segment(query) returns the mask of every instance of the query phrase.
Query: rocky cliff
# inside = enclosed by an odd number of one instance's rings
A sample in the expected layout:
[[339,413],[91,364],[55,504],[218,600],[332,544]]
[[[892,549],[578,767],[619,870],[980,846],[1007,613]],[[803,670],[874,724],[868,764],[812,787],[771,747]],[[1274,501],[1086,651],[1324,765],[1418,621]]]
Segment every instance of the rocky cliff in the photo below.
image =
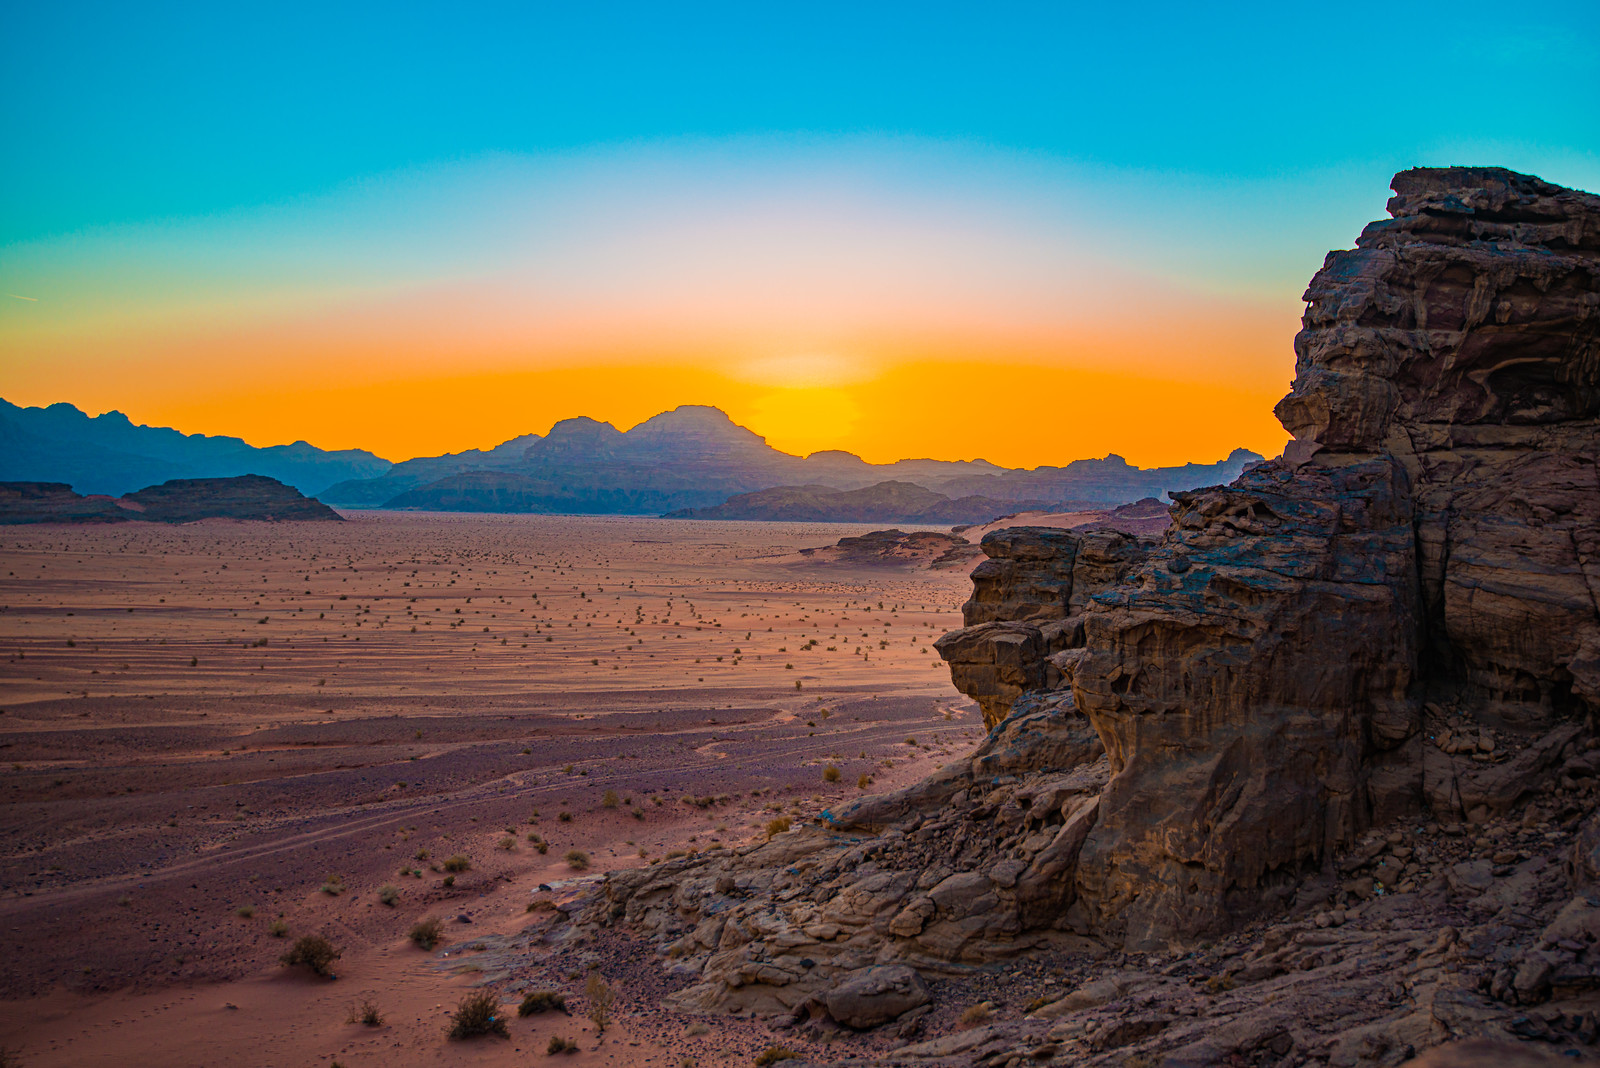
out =
[[[1276,409],[1295,440],[1282,459],[1251,468],[1229,486],[1175,494],[1172,525],[1158,543],[1106,531],[1009,530],[987,536],[962,628],[939,642],[957,685],[979,701],[993,730],[974,756],[903,792],[865,799],[743,854],[683,860],[611,877],[582,917],[593,924],[622,922],[662,940],[699,981],[678,996],[684,1007],[790,1012],[856,1027],[878,1021],[871,998],[911,1021],[930,996],[913,979],[1041,946],[1117,952],[1123,972],[1050,1005],[1008,1031],[941,1038],[901,1051],[908,1062],[1013,1063],[1056,1056],[1065,1042],[1086,1063],[1122,1063],[1125,1048],[1165,1064],[1393,1064],[1448,1037],[1490,1032],[1588,1045],[1600,1035],[1592,1013],[1512,1018],[1505,1008],[1600,990],[1600,909],[1590,897],[1600,830],[1567,837],[1596,810],[1600,668],[1600,198],[1499,169],[1430,169],[1396,175],[1390,220],[1369,225],[1352,251],[1332,253],[1309,287],[1293,391]],[[1158,975],[1126,972],[1130,952],[1181,954]],[[1299,918],[1247,941],[1234,932],[1288,915]],[[1252,996],[1212,1000],[1240,984],[1260,984]],[[829,990],[869,991],[838,1007]]]

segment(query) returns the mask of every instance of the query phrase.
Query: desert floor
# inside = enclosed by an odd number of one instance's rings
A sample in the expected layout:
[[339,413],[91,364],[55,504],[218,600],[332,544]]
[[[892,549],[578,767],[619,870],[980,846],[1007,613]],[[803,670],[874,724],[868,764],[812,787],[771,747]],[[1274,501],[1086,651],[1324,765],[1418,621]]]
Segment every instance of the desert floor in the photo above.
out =
[[[0,537],[0,1041],[29,1065],[261,1065],[520,1064],[542,1061],[552,1033],[582,1046],[562,1064],[746,1064],[773,1039],[759,1020],[685,1019],[656,1004],[673,981],[664,961],[621,942],[594,955],[618,992],[614,1024],[600,1037],[581,1015],[511,1016],[511,1039],[446,1040],[447,1016],[465,992],[488,981],[512,1009],[518,990],[547,985],[578,994],[584,977],[540,971],[550,913],[528,905],[575,895],[585,879],[684,850],[735,846],[765,835],[770,819],[803,819],[840,800],[910,782],[972,747],[983,735],[977,708],[954,691],[931,643],[959,623],[967,572],[798,566],[777,559],[867,529],[859,526],[688,522],[648,519],[352,513],[347,523],[5,528]],[[298,935],[322,932],[344,950],[332,982],[277,962]],[[406,933],[422,917],[444,920],[444,940],[432,953],[413,947]],[[375,1028],[348,1021],[352,1006],[370,999],[386,1018]],[[458,855],[471,866],[450,875],[443,863]]]

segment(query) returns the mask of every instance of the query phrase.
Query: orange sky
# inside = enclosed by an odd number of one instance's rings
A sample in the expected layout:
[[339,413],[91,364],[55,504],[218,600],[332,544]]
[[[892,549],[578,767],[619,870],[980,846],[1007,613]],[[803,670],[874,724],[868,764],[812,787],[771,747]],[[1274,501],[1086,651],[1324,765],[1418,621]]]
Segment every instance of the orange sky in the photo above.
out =
[[1117,452],[1143,467],[1215,460],[1240,446],[1274,456],[1287,438],[1270,411],[1289,386],[1303,280],[1247,278],[1229,245],[1208,246],[1204,220],[1182,241],[1151,239],[1147,223],[1078,209],[1094,200],[1067,181],[999,169],[980,183],[936,154],[903,160],[896,180],[783,164],[721,170],[691,154],[685,159],[612,158],[482,164],[394,178],[303,203],[80,233],[14,246],[0,275],[0,396],[20,405],[68,401],[93,413],[118,408],[137,422],[239,436],[258,446],[303,439],[324,448],[364,447],[393,460],[489,446],[581,414],[627,427],[679,404],[712,404],[790,453],[842,448],[879,462],[922,456],[1032,467]]

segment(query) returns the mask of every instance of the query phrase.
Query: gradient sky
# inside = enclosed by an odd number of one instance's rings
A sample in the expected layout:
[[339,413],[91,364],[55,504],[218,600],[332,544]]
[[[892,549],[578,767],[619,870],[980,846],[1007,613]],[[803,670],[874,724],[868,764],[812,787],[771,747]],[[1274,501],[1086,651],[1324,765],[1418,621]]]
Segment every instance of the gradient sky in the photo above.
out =
[[877,461],[922,455],[1030,466],[1118,452],[1143,465],[1217,459],[1239,444],[1274,455],[1286,438],[1269,409],[1289,386],[1302,289],[1329,249],[1350,246],[1363,223],[1382,215],[1390,174],[1409,165],[1488,163],[1600,190],[1600,3],[1141,5],[999,4],[30,5],[9,11],[0,50],[0,396],[19,404],[66,402],[186,430],[373,450],[394,459],[488,445],[581,413],[627,426],[679,403],[713,403],[790,452],[844,447]]

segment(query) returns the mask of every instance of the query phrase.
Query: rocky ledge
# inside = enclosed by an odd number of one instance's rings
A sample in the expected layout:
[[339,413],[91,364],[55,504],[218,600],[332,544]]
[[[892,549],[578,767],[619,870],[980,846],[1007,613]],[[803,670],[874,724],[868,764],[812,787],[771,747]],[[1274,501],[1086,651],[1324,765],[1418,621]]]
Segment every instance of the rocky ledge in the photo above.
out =
[[[1555,1042],[1571,1057],[1593,1054],[1600,1005],[1600,822],[1594,817],[1600,748],[1600,198],[1499,169],[1410,170],[1394,177],[1391,219],[1369,225],[1354,250],[1332,253],[1309,287],[1293,391],[1276,409],[1294,439],[1283,458],[1251,468],[1231,485],[1176,494],[1171,526],[1157,542],[1114,531],[1006,530],[986,536],[963,628],[938,643],[957,685],[980,703],[992,732],[972,757],[899,794],[869,797],[760,846],[612,875],[578,913],[568,936],[580,942],[613,925],[656,940],[691,982],[674,1000],[684,1010],[764,1013],[821,1039],[892,1020],[901,1042],[870,1053],[884,1064],[1392,1064],[1453,1037]],[[1076,983],[953,1020],[940,991],[968,990],[994,961],[1044,960]],[[812,1057],[848,1062],[848,1045]]]

